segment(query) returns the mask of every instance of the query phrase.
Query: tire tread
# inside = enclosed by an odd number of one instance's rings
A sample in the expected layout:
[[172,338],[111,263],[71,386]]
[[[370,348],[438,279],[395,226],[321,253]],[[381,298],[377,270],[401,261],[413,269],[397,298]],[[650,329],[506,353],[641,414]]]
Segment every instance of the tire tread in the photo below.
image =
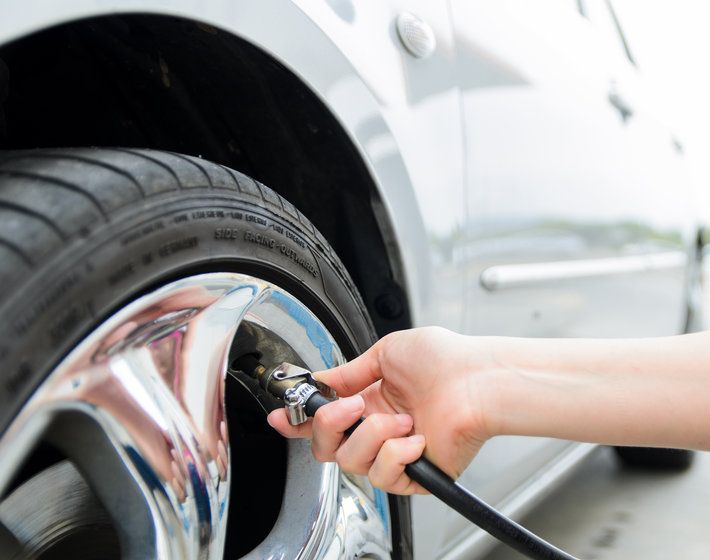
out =
[[84,196],[100,213],[106,220],[108,216],[107,211],[94,194],[87,189],[68,181],[49,176],[39,173],[0,168],[0,177],[20,178],[27,179],[38,182],[45,182],[51,184],[56,187],[65,189]]
[[[348,288],[366,317],[365,306],[353,282],[342,263],[325,239],[309,220],[292,204],[265,185],[225,166],[186,155],[140,148],[111,147],[107,148],[80,148],[21,150],[0,153],[0,208],[7,208],[41,221],[46,227],[39,242],[51,246],[57,244],[56,235],[66,245],[93,226],[90,214],[84,213],[72,232],[65,232],[59,224],[60,220],[43,212],[2,198],[3,192],[13,179],[22,178],[30,182],[37,191],[33,196],[42,197],[42,189],[59,188],[70,190],[82,196],[96,208],[104,219],[108,220],[125,205],[125,201],[137,197],[146,200],[165,191],[199,187],[214,188],[216,183],[225,188],[235,188],[243,195],[255,197],[261,205],[276,213],[321,251]],[[127,158],[137,158],[154,165],[154,174],[148,177],[139,176],[128,167]],[[125,179],[118,184],[107,185],[104,179],[92,180],[91,169],[100,168],[114,173]],[[11,169],[13,163],[25,159],[33,162],[33,171]],[[5,235],[0,242],[14,252],[13,247],[21,251],[22,243]],[[68,162],[74,163],[73,167],[64,166],[65,175],[76,175],[59,178],[50,175],[51,170]],[[57,215],[71,214],[71,201],[66,201],[63,208],[57,209]],[[176,189],[156,189],[154,184],[159,178],[163,184],[172,183]],[[25,261],[29,256],[17,254]],[[6,263],[0,263],[1,270]],[[74,223],[79,218],[73,216]]]
[[18,257],[29,267],[33,267],[34,263],[30,256],[23,251],[23,249],[11,241],[4,238],[0,237],[0,246],[4,247],[12,253]]
[[91,157],[85,156],[78,153],[58,153],[47,151],[28,152],[23,151],[21,152],[15,152],[10,155],[0,157],[0,165],[6,162],[21,159],[36,159],[59,160],[71,160],[102,168],[106,170],[111,171],[123,177],[134,185],[140,195],[145,196],[141,183],[128,171],[120,168],[116,166]]
[[68,235],[48,216],[41,212],[16,203],[12,201],[0,199],[0,209],[7,209],[39,221],[45,225],[47,229],[55,233],[62,241],[66,241],[68,239]]
[[112,150],[141,158],[150,162],[156,165],[168,173],[173,179],[177,186],[178,190],[183,188],[182,182],[178,174],[168,165],[159,159],[150,155],[148,152],[153,152],[150,150],[141,149],[119,148],[114,148],[102,149],[105,150]]

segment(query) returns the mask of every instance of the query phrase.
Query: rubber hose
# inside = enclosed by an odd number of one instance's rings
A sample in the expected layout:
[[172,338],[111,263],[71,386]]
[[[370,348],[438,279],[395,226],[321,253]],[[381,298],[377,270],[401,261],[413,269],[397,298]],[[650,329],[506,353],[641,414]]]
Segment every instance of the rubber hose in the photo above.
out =
[[[498,540],[533,560],[578,560],[573,556],[555,547],[500,513],[457,483],[443,471],[427,459],[423,457],[405,466],[405,474],[447,505]],[[330,401],[319,393],[314,393],[305,403],[306,414],[312,418],[318,409]],[[350,436],[364,419],[363,417],[344,432]]]

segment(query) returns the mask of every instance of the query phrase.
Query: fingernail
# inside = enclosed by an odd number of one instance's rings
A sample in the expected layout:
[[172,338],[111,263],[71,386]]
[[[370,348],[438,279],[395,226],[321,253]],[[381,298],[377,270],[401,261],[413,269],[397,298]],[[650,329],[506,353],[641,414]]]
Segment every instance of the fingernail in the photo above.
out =
[[273,427],[272,416],[273,418],[276,411],[273,411],[267,415],[267,423],[272,427]]
[[416,435],[409,436],[408,440],[412,443],[418,445],[423,445],[425,441],[425,437],[421,434],[414,434]]
[[396,414],[395,417],[398,423],[405,427],[410,427],[413,423],[413,421],[410,415],[406,414]]
[[350,397],[339,399],[340,406],[344,412],[353,413],[361,411],[364,407],[364,401],[361,395],[355,395]]

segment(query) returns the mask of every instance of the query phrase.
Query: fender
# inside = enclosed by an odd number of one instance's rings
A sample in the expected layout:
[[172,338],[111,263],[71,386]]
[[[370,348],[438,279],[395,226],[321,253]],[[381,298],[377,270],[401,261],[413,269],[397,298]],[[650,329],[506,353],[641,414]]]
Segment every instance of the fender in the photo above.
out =
[[[372,177],[382,201],[379,223],[387,242],[401,257],[405,287],[414,324],[438,323],[451,328],[461,327],[463,280],[443,280],[445,256],[436,253],[433,242],[444,239],[465,221],[462,161],[462,139],[457,88],[454,79],[454,49],[445,2],[414,3],[434,29],[439,45],[432,59],[423,62],[413,59],[400,47],[393,24],[396,14],[388,4],[357,6],[347,1],[315,3],[281,0],[196,2],[188,0],[163,1],[159,0],[132,1],[67,0],[61,3],[43,0],[30,9],[20,2],[7,8],[0,24],[0,44],[58,24],[88,17],[135,12],[184,17],[218,27],[252,43],[286,66],[324,102],[348,135]],[[454,306],[443,305],[436,293],[445,288]],[[446,316],[439,316],[445,306]]]

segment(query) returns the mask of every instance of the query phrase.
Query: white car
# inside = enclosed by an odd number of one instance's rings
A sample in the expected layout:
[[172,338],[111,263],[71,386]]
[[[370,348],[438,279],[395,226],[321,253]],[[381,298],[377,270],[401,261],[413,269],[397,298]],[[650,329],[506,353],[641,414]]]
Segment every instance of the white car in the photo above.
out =
[[[354,357],[387,332],[419,325],[440,325],[466,334],[525,336],[653,336],[685,332],[698,324],[699,238],[679,141],[657,122],[612,2],[600,0],[388,0],[229,0],[4,0],[0,8],[0,443],[0,556],[110,558],[341,558],[452,559],[481,557],[493,540],[430,497],[396,498],[311,457],[308,441],[285,441],[265,423],[264,408],[278,405],[268,399],[256,400],[227,374],[235,360],[248,353],[267,365],[287,361],[318,370]],[[543,438],[508,438],[490,441],[459,481],[503,512],[519,517],[595,447]],[[626,460],[683,466],[690,460],[686,452],[619,450]]]

